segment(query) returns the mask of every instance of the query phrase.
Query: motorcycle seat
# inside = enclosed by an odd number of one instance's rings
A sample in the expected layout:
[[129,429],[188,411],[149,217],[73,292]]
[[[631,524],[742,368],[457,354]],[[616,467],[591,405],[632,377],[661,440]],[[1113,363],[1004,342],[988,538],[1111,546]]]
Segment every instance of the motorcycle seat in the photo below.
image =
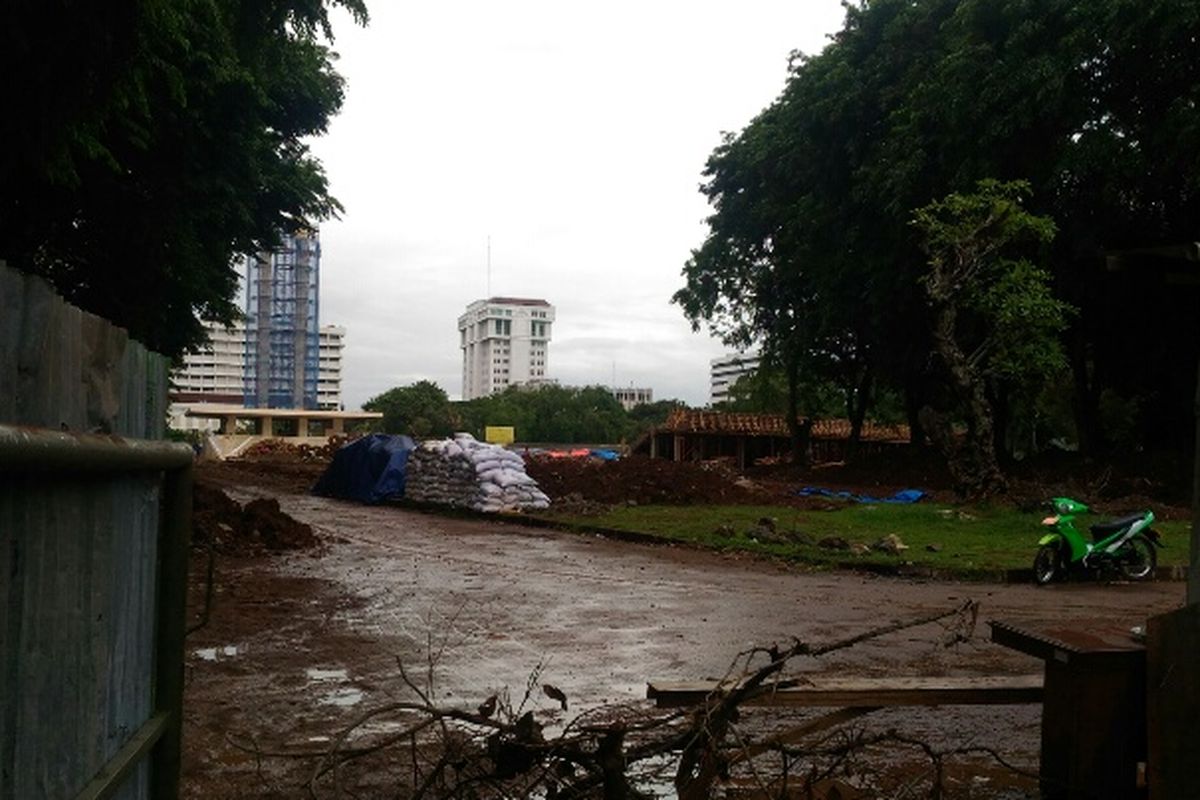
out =
[[1095,540],[1101,539],[1111,535],[1124,528],[1128,527],[1134,523],[1139,521],[1143,518],[1144,514],[1135,514],[1090,526],[1090,530]]

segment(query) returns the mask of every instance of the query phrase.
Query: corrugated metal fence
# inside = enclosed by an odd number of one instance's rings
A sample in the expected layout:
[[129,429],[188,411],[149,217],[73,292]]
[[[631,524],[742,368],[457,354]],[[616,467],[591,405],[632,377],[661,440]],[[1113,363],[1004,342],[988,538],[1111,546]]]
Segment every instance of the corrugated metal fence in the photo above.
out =
[[165,421],[168,361],[129,339],[125,331],[65,303],[43,281],[18,274],[0,263],[0,798],[171,797],[177,788],[187,539],[190,526],[191,448],[159,442]]

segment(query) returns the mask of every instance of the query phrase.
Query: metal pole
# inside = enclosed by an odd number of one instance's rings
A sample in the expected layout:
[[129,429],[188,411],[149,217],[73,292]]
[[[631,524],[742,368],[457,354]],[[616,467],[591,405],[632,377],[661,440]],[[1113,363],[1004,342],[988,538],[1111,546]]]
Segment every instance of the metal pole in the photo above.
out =
[[185,444],[127,439],[115,436],[84,434],[0,425],[0,473],[61,472],[73,473],[171,471],[189,468],[193,460],[193,450]]

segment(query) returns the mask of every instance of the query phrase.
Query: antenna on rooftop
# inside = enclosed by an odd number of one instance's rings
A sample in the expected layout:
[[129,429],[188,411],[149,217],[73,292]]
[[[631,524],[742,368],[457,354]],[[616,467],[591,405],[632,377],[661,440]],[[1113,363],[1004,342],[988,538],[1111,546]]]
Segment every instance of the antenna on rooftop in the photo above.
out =
[[487,264],[487,297],[491,298],[491,239],[490,234],[487,237],[487,256],[486,260]]

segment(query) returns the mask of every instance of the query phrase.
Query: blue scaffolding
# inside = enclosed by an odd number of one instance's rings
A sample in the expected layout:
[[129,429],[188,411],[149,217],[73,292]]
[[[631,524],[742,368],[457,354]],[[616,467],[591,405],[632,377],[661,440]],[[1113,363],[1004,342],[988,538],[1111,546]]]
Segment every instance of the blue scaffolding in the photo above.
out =
[[319,372],[319,328],[318,309],[320,244],[316,231],[284,236],[279,249],[270,253],[261,253],[247,260],[247,289],[245,370],[244,374],[245,406],[250,407],[316,409]]

